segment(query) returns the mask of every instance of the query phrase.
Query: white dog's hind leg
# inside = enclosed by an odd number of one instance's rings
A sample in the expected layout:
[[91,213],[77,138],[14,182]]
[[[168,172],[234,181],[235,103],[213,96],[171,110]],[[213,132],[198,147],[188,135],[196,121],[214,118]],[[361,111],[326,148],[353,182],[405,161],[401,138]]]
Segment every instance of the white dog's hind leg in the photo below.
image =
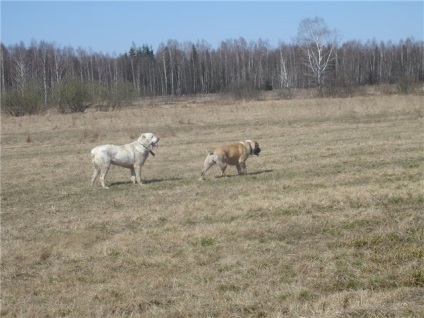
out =
[[102,167],[101,170],[100,179],[102,187],[106,189],[108,189],[110,188],[105,185],[105,178],[110,166],[104,166],[106,167]]
[[212,166],[216,164],[218,159],[216,155],[212,154],[208,154],[204,162],[204,166],[202,172],[201,171],[201,176],[199,180],[204,180],[204,177],[206,173]]
[[94,172],[92,176],[91,183],[92,188],[93,186],[95,181],[100,172],[100,168],[94,163],[93,164]]

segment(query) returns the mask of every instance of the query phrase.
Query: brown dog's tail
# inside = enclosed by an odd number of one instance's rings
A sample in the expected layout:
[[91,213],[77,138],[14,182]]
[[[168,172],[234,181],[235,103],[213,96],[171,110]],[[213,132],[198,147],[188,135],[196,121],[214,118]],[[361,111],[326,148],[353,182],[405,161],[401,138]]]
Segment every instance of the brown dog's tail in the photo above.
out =
[[210,155],[214,154],[215,148],[213,147],[209,147],[207,150],[209,155]]

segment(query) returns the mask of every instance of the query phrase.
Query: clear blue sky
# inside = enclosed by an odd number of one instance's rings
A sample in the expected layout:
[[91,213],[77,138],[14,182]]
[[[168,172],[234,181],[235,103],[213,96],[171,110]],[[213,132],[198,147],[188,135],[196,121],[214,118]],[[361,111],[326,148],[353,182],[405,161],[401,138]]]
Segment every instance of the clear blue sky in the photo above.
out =
[[121,54],[128,51],[133,42],[138,46],[149,44],[156,51],[160,43],[165,43],[169,40],[176,40],[180,43],[205,40],[214,48],[218,47],[221,41],[242,37],[248,42],[261,39],[269,40],[271,47],[277,47],[280,41],[290,43],[297,33],[298,25],[303,18],[322,17],[330,29],[337,29],[341,36],[341,43],[353,40],[358,40],[364,43],[369,40],[398,42],[411,36],[417,40],[424,40],[424,1],[258,1],[185,1],[5,1],[1,0],[1,42],[7,46],[23,42],[28,46],[32,40],[54,43],[60,47],[68,46],[110,54]]

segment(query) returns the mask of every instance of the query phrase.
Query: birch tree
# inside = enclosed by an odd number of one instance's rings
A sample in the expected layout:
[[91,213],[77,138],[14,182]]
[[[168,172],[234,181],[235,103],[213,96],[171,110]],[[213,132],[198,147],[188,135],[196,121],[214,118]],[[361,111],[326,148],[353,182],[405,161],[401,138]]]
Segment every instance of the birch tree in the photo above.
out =
[[325,82],[326,71],[330,62],[334,60],[333,56],[337,45],[338,36],[336,31],[331,31],[327,26],[325,22],[322,18],[317,17],[313,19],[309,18],[302,20],[299,26],[296,41],[304,53],[304,64],[308,70],[308,75],[312,76],[313,79],[320,92],[321,92]]
[[284,88],[291,96],[291,92],[292,84],[290,79],[288,70],[287,65],[288,64],[286,59],[283,54],[282,49],[280,46],[279,56],[280,58],[280,72],[279,76],[280,88]]
[[9,76],[10,78],[10,58],[9,53],[6,47],[1,43],[0,44],[0,67],[1,77],[0,92],[5,92],[6,88],[10,86]]

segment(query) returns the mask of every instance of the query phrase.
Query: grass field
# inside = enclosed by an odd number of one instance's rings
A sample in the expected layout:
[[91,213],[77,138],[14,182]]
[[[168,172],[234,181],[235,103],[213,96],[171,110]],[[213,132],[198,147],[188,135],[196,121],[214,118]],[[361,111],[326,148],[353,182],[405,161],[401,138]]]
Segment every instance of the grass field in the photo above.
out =
[[[199,98],[144,103],[139,106],[116,111],[65,115],[55,114],[16,118],[2,116],[1,155],[1,317],[424,317],[424,105],[422,96],[399,96],[393,95],[332,99],[305,99],[240,102]],[[90,187],[91,168],[90,149],[97,145],[108,143],[122,144],[135,140],[142,132],[152,132],[161,137],[160,146],[147,161],[142,172],[145,186],[131,185],[129,170],[113,166],[106,179],[112,189],[103,190],[97,180],[94,188]],[[248,175],[239,177],[234,167],[228,167],[226,178],[218,178],[220,171],[216,166],[208,172],[206,181],[198,181],[208,146],[256,138],[262,149],[261,155],[247,160]]]

